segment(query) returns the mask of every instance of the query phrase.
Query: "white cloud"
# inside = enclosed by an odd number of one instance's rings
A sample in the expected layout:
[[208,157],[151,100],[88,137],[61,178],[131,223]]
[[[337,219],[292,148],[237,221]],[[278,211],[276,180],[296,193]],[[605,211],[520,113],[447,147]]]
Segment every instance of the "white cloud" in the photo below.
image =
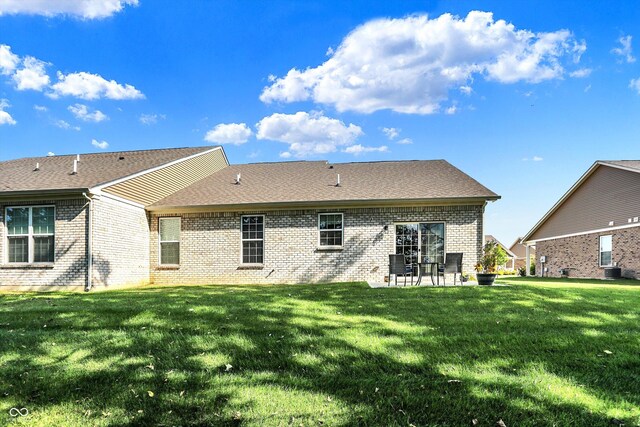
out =
[[81,130],[80,127],[71,125],[67,122],[63,120],[58,120],[54,122],[54,124],[55,126],[66,130],[74,130],[78,131]]
[[445,109],[445,114],[450,115],[451,115],[455,114],[458,110],[456,106],[454,105],[455,106],[451,106]]
[[55,156],[55,153],[51,151],[50,151],[47,153],[47,157],[50,157]]
[[0,99],[0,125],[4,125],[6,124],[10,125],[14,125],[17,123],[13,118],[8,112],[4,111],[5,109],[10,107],[10,105],[7,99]]
[[57,74],[58,82],[51,86],[52,92],[47,95],[53,98],[57,98],[61,96],[72,96],[87,100],[92,100],[102,98],[106,98],[115,100],[136,99],[144,98],[143,94],[133,86],[128,84],[122,85],[113,80],[108,81],[98,74],[93,74],[85,72],[72,73],[65,75],[59,71]]
[[285,114],[277,113],[264,118],[256,125],[257,131],[256,135],[257,139],[262,139],[277,141],[289,144],[288,154],[298,157],[303,157],[316,154],[324,154],[337,151],[337,147],[352,145],[357,138],[363,134],[362,129],[354,124],[345,125],[342,121],[324,116],[321,112],[298,112],[294,114]]
[[203,140],[214,143],[229,144],[240,145],[246,143],[253,133],[245,123],[231,123],[227,124],[219,124],[207,132]]
[[75,117],[77,119],[88,122],[100,122],[106,120],[108,120],[108,116],[103,113],[99,110],[95,110],[91,113],[89,107],[85,105],[77,103],[78,104],[71,105],[67,108]]
[[127,5],[138,6],[138,0],[2,0],[0,3],[0,16],[4,14],[10,15],[17,14],[41,15],[49,17],[57,15],[67,15],[87,19],[97,19],[106,18],[114,14],[119,12]]
[[631,79],[629,86],[629,88],[630,88],[635,91],[640,95],[640,78],[636,78],[638,79]]
[[283,158],[287,159],[292,157],[290,156],[292,156],[290,152],[282,152],[278,155],[282,158]]
[[371,147],[360,145],[362,144],[353,145],[345,148],[343,152],[356,155],[356,156],[364,153],[373,152],[388,152],[388,146]]
[[401,129],[390,127],[386,127],[382,128],[383,132],[389,140],[393,140],[398,137],[401,131]]
[[587,45],[576,40],[568,30],[535,33],[527,30],[519,30],[503,20],[494,21],[492,13],[472,11],[464,19],[448,14],[430,20],[426,15],[415,15],[400,19],[382,19],[370,21],[358,27],[345,37],[332,56],[319,66],[302,70],[292,68],[284,77],[278,78],[263,90],[260,98],[264,103],[312,100],[317,103],[332,105],[339,111],[354,111],[366,113],[387,109],[402,113],[429,114],[439,111],[439,104],[447,99],[449,90],[457,88],[470,94],[470,84],[476,75],[501,83],[529,82],[533,83],[562,78],[565,73],[564,62],[578,62]]
[[577,78],[583,78],[587,77],[592,73],[592,69],[588,68],[582,68],[569,73],[570,77]]
[[99,141],[95,139],[92,139],[91,144],[95,147],[103,150],[109,147],[109,146],[108,142],[104,141]]
[[38,105],[34,105],[33,109],[40,112],[44,112],[48,111],[48,108],[45,106]]
[[590,91],[592,87],[592,85],[590,84],[588,85],[584,88],[584,92],[586,93]]
[[464,85],[459,87],[460,92],[461,92],[466,95],[470,95],[473,91],[472,87],[467,85]]
[[623,36],[618,39],[618,43],[620,43],[620,47],[612,48],[611,52],[619,57],[621,62],[633,63],[637,60],[632,54],[632,38],[631,34],[626,36]]
[[542,161],[543,159],[544,158],[537,156],[535,156],[531,159],[534,161]]
[[16,90],[33,90],[40,91],[50,83],[50,79],[45,70],[45,68],[48,64],[33,57],[28,56],[23,59],[23,67],[14,72],[12,77],[16,85]]
[[413,140],[410,138],[404,138],[398,141],[397,140],[397,144],[406,145],[413,144]]
[[141,123],[145,125],[149,125],[156,124],[160,118],[161,121],[162,120],[166,119],[166,115],[162,114],[141,114],[139,118],[140,123]]
[[20,61],[19,57],[11,52],[11,47],[7,45],[0,44],[0,74],[8,75],[12,73],[16,68]]

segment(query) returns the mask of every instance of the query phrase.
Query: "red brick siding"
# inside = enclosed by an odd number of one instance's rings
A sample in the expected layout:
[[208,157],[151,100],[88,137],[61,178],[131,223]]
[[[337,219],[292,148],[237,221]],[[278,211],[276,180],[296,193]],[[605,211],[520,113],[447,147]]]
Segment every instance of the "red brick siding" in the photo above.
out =
[[[547,270],[543,275],[551,277],[559,277],[561,268],[571,268],[570,277],[595,278],[604,278],[604,267],[599,267],[599,237],[605,235],[612,235],[612,258],[622,269],[623,277],[640,278],[640,227],[630,228],[542,241],[536,243],[537,262],[541,256],[546,256],[546,264]],[[541,264],[536,262],[536,275],[541,275]]]

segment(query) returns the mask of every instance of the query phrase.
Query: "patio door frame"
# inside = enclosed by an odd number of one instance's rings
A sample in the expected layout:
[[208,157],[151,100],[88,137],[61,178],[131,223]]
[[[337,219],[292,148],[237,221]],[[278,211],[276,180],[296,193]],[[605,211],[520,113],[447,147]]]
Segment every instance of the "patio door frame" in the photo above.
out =
[[422,252],[422,234],[420,224],[443,224],[443,237],[444,241],[443,252],[443,259],[446,253],[447,243],[447,222],[443,220],[433,220],[429,221],[401,221],[393,222],[393,242],[392,253],[396,254],[397,247],[396,238],[396,225],[418,225],[418,261],[421,262]]

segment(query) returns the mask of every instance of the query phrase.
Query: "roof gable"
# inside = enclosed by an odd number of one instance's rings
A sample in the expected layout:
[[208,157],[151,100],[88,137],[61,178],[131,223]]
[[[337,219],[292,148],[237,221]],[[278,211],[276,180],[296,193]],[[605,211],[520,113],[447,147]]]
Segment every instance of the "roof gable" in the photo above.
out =
[[127,151],[119,152],[80,154],[77,168],[77,173],[73,174],[73,165],[77,155],[58,155],[54,156],[25,158],[0,162],[0,196],[21,193],[42,193],[58,191],[65,192],[87,189],[139,174],[145,171],[163,166],[175,161],[212,150],[212,147],[191,147],[187,148]]
[[627,225],[629,217],[637,217],[640,210],[640,161],[625,160],[623,161],[596,161],[582,176],[522,239],[524,242],[561,236],[602,229],[613,226]]

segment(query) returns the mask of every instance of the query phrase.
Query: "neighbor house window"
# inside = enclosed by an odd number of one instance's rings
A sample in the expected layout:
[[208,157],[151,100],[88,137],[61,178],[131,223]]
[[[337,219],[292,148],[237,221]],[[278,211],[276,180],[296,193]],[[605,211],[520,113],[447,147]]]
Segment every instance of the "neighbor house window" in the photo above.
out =
[[49,263],[54,262],[55,234],[55,210],[53,206],[35,206],[33,207],[7,207],[5,213],[7,236],[7,262],[12,263]]
[[600,236],[600,266],[612,266],[612,235],[607,235],[605,236]]
[[250,216],[242,216],[241,221],[242,261],[243,264],[263,264],[264,254],[264,216],[260,215],[252,215]]
[[179,217],[177,218],[159,218],[160,264],[167,265],[176,265],[180,263],[180,237],[181,221]]
[[319,234],[319,245],[322,247],[342,247],[343,243],[343,213],[321,213],[318,218]]

